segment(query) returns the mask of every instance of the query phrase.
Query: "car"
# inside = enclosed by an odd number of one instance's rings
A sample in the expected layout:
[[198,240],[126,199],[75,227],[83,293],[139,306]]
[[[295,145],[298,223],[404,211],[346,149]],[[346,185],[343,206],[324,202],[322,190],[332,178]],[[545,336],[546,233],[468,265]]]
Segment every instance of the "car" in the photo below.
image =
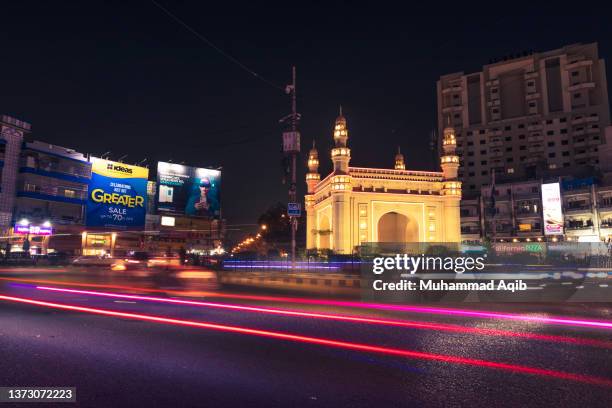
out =
[[147,268],[149,264],[151,257],[149,253],[145,251],[130,251],[127,256],[123,258],[115,259],[110,268],[115,271],[122,271],[127,270]]
[[4,258],[3,263],[10,265],[35,265],[35,260],[29,252],[20,251],[18,252],[11,252]]
[[65,265],[69,264],[70,260],[68,253],[59,251],[55,252],[51,252],[46,255],[46,260],[49,265]]
[[73,266],[110,266],[114,263],[114,259],[107,255],[83,255],[76,258],[72,263]]

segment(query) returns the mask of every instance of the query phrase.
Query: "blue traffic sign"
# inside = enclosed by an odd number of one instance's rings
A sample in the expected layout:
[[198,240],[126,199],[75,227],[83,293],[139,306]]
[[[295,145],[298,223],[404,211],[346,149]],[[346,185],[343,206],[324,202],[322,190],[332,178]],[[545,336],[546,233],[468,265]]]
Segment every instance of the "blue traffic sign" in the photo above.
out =
[[291,217],[300,217],[301,215],[301,204],[299,203],[288,203],[287,210],[287,214]]

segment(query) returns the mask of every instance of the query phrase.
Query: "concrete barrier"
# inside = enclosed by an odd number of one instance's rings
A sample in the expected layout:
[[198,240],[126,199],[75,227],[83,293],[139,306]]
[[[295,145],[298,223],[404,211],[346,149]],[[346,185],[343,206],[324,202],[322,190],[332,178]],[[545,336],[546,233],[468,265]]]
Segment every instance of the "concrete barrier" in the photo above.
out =
[[361,288],[361,280],[359,276],[338,274],[324,274],[302,273],[294,274],[263,272],[241,272],[225,271],[219,273],[219,280],[221,284],[229,286],[245,286],[267,288],[272,289],[315,293],[322,294],[335,294],[358,295]]

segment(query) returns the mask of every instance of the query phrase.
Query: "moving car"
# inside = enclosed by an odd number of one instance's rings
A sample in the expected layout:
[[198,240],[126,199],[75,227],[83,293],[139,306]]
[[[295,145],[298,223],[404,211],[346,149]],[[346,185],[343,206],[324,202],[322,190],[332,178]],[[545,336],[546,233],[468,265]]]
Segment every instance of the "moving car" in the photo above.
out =
[[72,263],[73,266],[112,266],[114,259],[107,255],[84,255],[76,258]]

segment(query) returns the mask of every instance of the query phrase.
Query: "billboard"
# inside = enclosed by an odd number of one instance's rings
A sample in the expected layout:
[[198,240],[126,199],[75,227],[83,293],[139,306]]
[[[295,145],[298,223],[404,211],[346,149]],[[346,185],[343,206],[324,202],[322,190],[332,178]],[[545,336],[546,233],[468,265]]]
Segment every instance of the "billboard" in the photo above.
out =
[[89,184],[88,196],[86,208],[86,226],[91,227],[102,227],[118,229],[135,229],[144,228],[146,211],[148,169],[123,163],[96,158],[91,158],[92,168],[92,177]]
[[543,209],[544,231],[545,235],[562,235],[564,223],[563,218],[561,203],[560,187],[559,183],[550,183],[546,184],[542,184],[542,203]]
[[157,203],[157,208],[160,214],[166,213],[183,215],[220,218],[220,194],[221,174],[220,170],[205,169],[164,162],[158,162],[157,175],[158,186]]

